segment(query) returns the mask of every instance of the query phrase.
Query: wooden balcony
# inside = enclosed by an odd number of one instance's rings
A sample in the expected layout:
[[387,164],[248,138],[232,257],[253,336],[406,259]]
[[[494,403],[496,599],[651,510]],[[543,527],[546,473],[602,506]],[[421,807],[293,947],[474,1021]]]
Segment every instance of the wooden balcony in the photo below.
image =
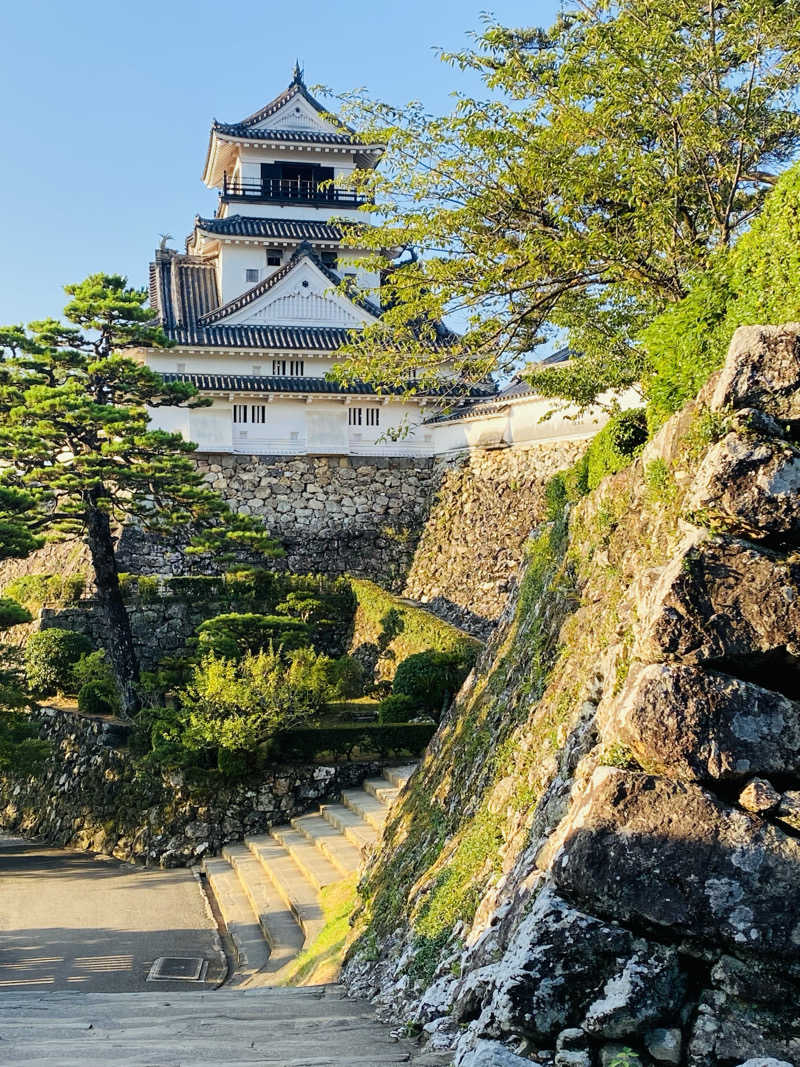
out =
[[357,207],[370,202],[369,199],[356,190],[336,187],[327,182],[319,184],[309,180],[274,178],[261,180],[257,179],[232,180],[223,174],[223,184],[219,195],[223,201],[252,201],[290,203],[333,203],[344,206]]

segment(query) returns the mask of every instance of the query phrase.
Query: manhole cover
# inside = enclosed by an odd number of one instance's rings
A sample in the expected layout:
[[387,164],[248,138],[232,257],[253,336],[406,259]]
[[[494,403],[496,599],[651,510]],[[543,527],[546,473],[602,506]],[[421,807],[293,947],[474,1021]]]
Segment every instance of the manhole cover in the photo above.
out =
[[199,957],[161,957],[155,960],[147,976],[147,981],[183,981],[200,982],[204,980],[208,966],[207,961]]

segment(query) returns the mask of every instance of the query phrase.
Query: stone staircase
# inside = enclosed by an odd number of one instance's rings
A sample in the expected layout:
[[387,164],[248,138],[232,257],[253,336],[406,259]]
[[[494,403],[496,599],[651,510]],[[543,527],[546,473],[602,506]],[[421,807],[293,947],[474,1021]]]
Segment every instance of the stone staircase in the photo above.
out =
[[237,961],[236,985],[280,985],[287,966],[323,930],[324,920],[319,898],[320,890],[357,872],[378,837],[390,805],[415,768],[411,765],[384,770],[384,777],[365,780],[362,788],[344,790],[340,803],[321,804],[319,812],[294,818],[289,825],[273,827],[268,834],[246,837],[244,843],[225,847],[222,857],[205,860],[204,871],[230,935]]
[[449,1058],[421,1053],[411,1041],[394,1038],[388,1028],[378,1023],[368,1003],[346,999],[338,985],[285,989],[266,988],[176,993],[123,993],[29,992],[0,994],[0,1064],[33,1067],[85,1067],[92,1065],[137,1065],[141,1067],[185,1067],[197,1063],[209,1067],[241,1067],[254,1064],[287,1067],[375,1067],[403,1063],[422,1065],[450,1063]]

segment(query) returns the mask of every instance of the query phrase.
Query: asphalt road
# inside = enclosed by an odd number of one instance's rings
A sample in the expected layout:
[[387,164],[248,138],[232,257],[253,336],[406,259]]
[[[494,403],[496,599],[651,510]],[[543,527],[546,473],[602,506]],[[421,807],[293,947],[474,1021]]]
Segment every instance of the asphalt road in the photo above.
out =
[[[223,978],[224,966],[214,923],[200,887],[190,871],[145,869],[107,859],[0,836],[0,991],[67,989],[90,992],[189,991],[211,987]],[[160,956],[203,957],[209,964],[205,985],[172,981],[146,982],[146,976],[154,960]]]

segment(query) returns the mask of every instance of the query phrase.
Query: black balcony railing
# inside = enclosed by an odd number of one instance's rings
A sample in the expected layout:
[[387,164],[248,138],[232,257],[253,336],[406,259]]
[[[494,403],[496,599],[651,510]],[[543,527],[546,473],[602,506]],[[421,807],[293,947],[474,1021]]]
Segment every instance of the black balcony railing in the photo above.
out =
[[289,202],[293,201],[309,203],[330,202],[358,206],[368,202],[368,198],[356,190],[339,188],[327,183],[319,184],[311,180],[271,178],[262,180],[256,179],[247,179],[233,180],[224,175],[221,196],[227,199],[247,199]]

